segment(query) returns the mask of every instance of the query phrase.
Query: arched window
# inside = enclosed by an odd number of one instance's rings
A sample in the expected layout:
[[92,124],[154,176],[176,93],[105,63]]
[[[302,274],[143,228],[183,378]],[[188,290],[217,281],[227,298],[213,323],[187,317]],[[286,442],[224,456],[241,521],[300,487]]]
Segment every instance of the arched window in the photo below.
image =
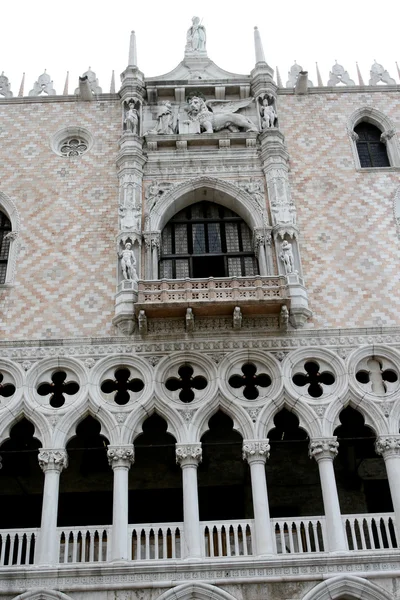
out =
[[360,164],[361,168],[376,167],[389,167],[390,165],[386,145],[381,140],[382,132],[377,127],[370,123],[363,121],[354,128],[354,132],[357,134],[358,138],[356,142],[357,151],[359,156]]
[[0,284],[5,283],[6,279],[7,267],[10,245],[10,238],[6,236],[11,230],[11,223],[7,216],[2,212],[0,210]]
[[193,278],[252,276],[258,274],[258,267],[252,246],[252,235],[250,229],[240,217],[232,211],[218,204],[204,201],[192,205],[176,214],[163,229],[161,240],[160,278],[179,279],[188,277]]

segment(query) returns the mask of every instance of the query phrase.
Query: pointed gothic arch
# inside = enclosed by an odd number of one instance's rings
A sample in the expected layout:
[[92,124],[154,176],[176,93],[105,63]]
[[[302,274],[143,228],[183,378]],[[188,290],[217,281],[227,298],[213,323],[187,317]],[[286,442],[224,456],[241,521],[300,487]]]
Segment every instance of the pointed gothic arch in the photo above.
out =
[[159,600],[237,600],[236,598],[226,591],[213,585],[202,583],[185,583],[172,588],[165,592],[156,599]]
[[363,578],[351,575],[342,575],[330,578],[318,584],[303,597],[303,600],[337,600],[340,598],[346,598],[350,600],[358,600],[362,598],[364,600],[393,600],[393,597],[383,588],[374,583]]

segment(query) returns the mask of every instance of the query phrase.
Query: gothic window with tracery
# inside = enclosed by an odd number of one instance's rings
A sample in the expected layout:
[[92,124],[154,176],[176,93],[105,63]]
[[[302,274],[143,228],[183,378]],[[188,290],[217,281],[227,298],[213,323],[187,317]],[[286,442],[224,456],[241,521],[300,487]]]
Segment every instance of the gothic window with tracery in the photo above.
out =
[[11,223],[7,216],[2,212],[0,210],[0,284],[5,283],[6,279],[7,267],[10,245],[10,239],[8,235],[11,231]]
[[218,204],[204,201],[190,206],[176,214],[165,227],[162,233],[160,265],[160,278],[179,279],[188,277],[195,278],[247,276],[252,276],[258,274],[258,267],[252,244],[252,234],[246,223],[234,212]]
[[382,133],[377,127],[370,123],[366,122],[360,122],[354,129],[354,131],[358,137],[356,144],[358,154],[361,168],[376,167],[374,168],[386,167],[390,166],[386,145],[381,140]]

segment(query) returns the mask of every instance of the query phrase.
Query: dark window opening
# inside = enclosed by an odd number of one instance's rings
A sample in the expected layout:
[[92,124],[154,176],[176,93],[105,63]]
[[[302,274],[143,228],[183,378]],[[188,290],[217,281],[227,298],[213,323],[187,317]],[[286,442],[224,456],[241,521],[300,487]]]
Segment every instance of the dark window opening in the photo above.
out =
[[358,139],[356,143],[358,153],[361,167],[363,168],[374,167],[378,168],[390,166],[387,150],[385,144],[380,140],[382,132],[375,126],[370,123],[362,122],[354,128],[354,132],[358,135]]

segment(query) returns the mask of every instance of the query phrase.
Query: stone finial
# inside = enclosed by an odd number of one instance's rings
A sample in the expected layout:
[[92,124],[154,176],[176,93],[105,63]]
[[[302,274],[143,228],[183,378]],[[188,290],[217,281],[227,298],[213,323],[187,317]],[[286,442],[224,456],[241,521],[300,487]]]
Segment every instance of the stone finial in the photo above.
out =
[[11,93],[10,84],[8,78],[4,75],[3,71],[0,76],[0,96],[2,96],[6,98],[14,96],[13,95],[12,91]]
[[38,80],[34,84],[33,89],[29,92],[29,96],[45,96],[56,95],[56,91],[53,87],[53,82],[51,79],[50,75],[46,74],[46,69],[43,74],[39,76]]
[[278,67],[276,67],[276,74],[277,84],[278,88],[283,88],[283,84],[282,81]]
[[69,76],[69,71],[67,71],[67,73],[64,88],[63,95],[68,95]]
[[137,67],[137,54],[136,39],[136,35],[134,30],[131,31],[129,49],[128,66],[131,67]]
[[360,86],[364,86],[365,85],[363,80],[361,72],[359,68],[358,62],[356,62],[356,66],[357,72],[359,83]]
[[[300,73],[304,73],[302,66],[299,65],[295,62],[290,69],[289,73],[288,74],[288,80],[286,84],[287,89],[288,88],[293,88],[295,87],[299,77]],[[307,80],[307,87],[313,87],[313,83],[309,80]]]
[[380,82],[386,83],[388,85],[396,85],[395,79],[391,78],[387,70],[385,70],[383,66],[375,61],[371,68],[370,72],[370,76],[369,85],[376,85]]
[[356,84],[352,79],[351,80],[347,71],[345,71],[344,67],[336,62],[332,67],[330,74],[330,78],[328,82],[328,86],[334,86],[340,83],[342,83],[348,86],[353,86]]
[[260,33],[257,26],[255,26],[254,29],[254,33],[255,55],[255,60],[256,64],[260,62],[266,63],[265,58],[265,57],[261,39]]
[[18,95],[18,97],[23,97],[24,93],[25,74],[25,73],[24,72],[22,78]]
[[115,94],[115,74],[113,69],[112,74],[110,88],[110,92],[111,94]]
[[316,67],[317,79],[317,83],[319,87],[323,87],[323,82],[320,73],[317,61],[316,63]]
[[[99,82],[96,76],[96,73],[91,70],[91,66],[80,78],[80,80],[85,80],[85,77],[86,78],[89,85],[90,89],[93,94],[101,94],[103,89],[99,86]],[[75,94],[80,94],[80,87],[75,89]]]

